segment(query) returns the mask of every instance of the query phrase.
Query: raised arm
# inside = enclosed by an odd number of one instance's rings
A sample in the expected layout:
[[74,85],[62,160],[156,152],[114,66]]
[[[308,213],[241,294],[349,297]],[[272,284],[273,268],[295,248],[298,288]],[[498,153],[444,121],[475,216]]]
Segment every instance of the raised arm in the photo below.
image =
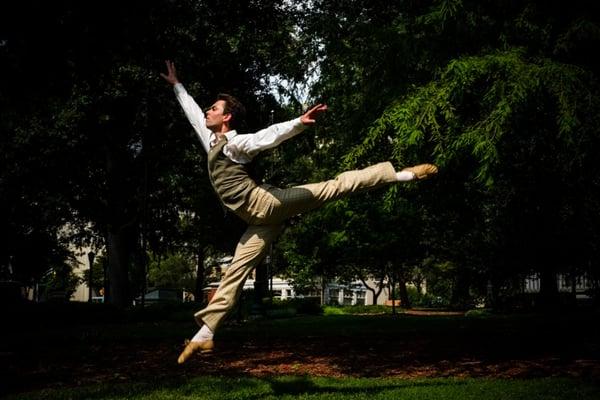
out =
[[176,69],[174,64],[172,61],[166,60],[167,74],[161,73],[161,76],[169,83],[173,86],[177,99],[190,123],[201,141],[204,148],[207,153],[210,149],[210,144],[209,144],[211,132],[206,126],[205,116],[202,110],[191,96],[187,92],[178,79]]

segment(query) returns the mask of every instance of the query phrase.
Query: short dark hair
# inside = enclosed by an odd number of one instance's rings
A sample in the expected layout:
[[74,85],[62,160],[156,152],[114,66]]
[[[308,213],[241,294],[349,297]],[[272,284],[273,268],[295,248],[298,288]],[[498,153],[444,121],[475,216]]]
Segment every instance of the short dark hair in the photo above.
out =
[[231,118],[229,124],[231,128],[236,130],[241,128],[244,126],[246,114],[246,110],[244,106],[238,99],[231,95],[223,93],[219,93],[217,96],[217,100],[221,100],[225,101],[224,114],[231,114]]

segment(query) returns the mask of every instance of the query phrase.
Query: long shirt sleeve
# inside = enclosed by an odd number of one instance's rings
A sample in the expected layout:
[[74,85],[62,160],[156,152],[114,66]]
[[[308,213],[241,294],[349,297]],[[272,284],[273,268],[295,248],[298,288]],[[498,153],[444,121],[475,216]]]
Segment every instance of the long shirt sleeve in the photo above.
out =
[[210,142],[212,133],[206,126],[205,116],[202,110],[191,96],[187,92],[181,83],[174,84],[175,95],[186,116],[200,140],[206,152],[210,151]]
[[296,119],[276,124],[252,134],[238,134],[233,131],[226,134],[228,141],[228,145],[224,146],[223,153],[235,162],[243,164],[248,163],[260,152],[277,146],[284,141],[294,136],[303,131],[305,127],[300,120],[300,117]]
[[[238,134],[235,130],[225,133],[229,143],[223,147],[223,153],[233,161],[237,163],[244,164],[248,163],[260,152],[277,146],[284,141],[300,133],[306,128],[299,117],[289,121],[276,124],[252,134]],[[201,141],[207,153],[217,140],[216,135],[206,127],[205,117],[203,112],[194,100],[187,92],[181,83],[174,85],[175,93],[178,101],[183,109],[185,114]]]

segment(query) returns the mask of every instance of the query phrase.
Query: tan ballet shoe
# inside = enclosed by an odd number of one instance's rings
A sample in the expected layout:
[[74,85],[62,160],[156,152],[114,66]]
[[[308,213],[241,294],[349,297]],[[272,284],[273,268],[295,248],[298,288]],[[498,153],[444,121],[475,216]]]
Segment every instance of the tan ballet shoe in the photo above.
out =
[[204,353],[208,353],[212,352],[214,347],[214,343],[212,340],[200,341],[192,341],[186,340],[184,344],[185,344],[185,348],[179,356],[178,360],[178,364],[182,364],[188,359],[196,352]]
[[407,171],[411,172],[415,175],[416,179],[421,180],[429,178],[438,173],[438,167],[432,164],[421,164],[411,167],[405,168],[401,171]]

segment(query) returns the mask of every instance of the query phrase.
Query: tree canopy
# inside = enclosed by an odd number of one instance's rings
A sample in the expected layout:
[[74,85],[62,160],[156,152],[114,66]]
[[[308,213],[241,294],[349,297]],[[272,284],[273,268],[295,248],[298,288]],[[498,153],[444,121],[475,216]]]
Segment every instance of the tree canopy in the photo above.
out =
[[[189,269],[193,259],[200,268],[206,249],[232,250],[243,224],[224,216],[206,177],[205,156],[168,87],[159,76],[166,58],[176,61],[181,79],[199,104],[209,104],[218,92],[230,92],[247,104],[249,132],[299,114],[304,102],[327,101],[331,112],[315,128],[258,158],[255,169],[272,184],[284,186],[331,178],[340,171],[390,159],[398,168],[422,162],[436,162],[442,171],[436,181],[401,185],[330,204],[323,209],[291,221],[276,250],[288,276],[348,279],[385,276],[401,284],[423,274],[448,279],[453,303],[462,304],[482,295],[491,282],[496,292],[510,292],[524,275],[538,272],[543,278],[543,292],[553,294],[556,272],[586,273],[598,282],[598,167],[593,159],[598,151],[599,85],[600,63],[592,56],[600,41],[599,6],[586,1],[477,1],[473,0],[385,1],[190,1],[60,3],[26,0],[2,14],[0,28],[0,117],[2,163],[0,181],[2,234],[0,260],[2,274],[32,285],[50,271],[63,271],[70,243],[87,243],[106,250],[108,261],[108,300],[123,306],[142,291],[148,257],[186,257],[171,264]],[[311,80],[310,93],[299,91]]]

